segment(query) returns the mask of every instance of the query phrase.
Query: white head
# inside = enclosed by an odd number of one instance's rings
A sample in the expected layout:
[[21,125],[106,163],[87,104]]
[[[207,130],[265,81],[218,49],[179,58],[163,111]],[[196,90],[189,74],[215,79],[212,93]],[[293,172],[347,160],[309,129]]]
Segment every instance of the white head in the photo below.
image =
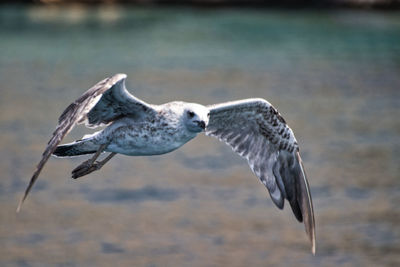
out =
[[197,133],[203,131],[204,131],[208,124],[209,120],[209,110],[207,107],[194,103],[185,103],[184,107],[183,120],[185,125],[190,132],[193,132]]

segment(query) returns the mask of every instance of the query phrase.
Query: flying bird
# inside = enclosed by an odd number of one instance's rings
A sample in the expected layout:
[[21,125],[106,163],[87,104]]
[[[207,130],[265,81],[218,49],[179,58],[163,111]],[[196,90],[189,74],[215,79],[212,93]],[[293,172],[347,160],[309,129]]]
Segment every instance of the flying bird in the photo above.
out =
[[[278,208],[283,209],[285,199],[288,201],[295,216],[299,222],[304,222],[306,232],[311,242],[312,251],[315,255],[315,224],[313,206],[309,186],[299,152],[299,147],[293,132],[278,111],[266,100],[259,98],[253,98],[205,106],[199,104],[176,101],[160,105],[149,104],[137,98],[128,92],[125,86],[126,74],[117,74],[99,82],[66,108],[59,118],[57,127],[52,136],[17,208],[18,212],[48,159],[52,155],[59,157],[70,157],[88,154],[94,155],[72,171],[72,178],[81,177],[99,169],[117,154],[136,156],[160,155],[176,150],[202,132],[209,136],[215,137],[229,145],[234,151],[247,160],[251,169],[268,190],[272,200]],[[89,127],[107,126],[104,129],[69,144],[59,145],[62,140],[76,124],[82,123]],[[102,152],[110,152],[102,161],[96,161]]]

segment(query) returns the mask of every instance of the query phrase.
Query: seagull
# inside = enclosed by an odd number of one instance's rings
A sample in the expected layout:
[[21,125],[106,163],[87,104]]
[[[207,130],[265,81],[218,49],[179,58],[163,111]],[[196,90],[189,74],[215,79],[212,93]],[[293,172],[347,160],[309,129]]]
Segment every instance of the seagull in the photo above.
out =
[[[57,157],[71,157],[89,154],[94,155],[72,171],[72,178],[78,178],[100,169],[117,153],[132,156],[146,156],[163,154],[176,150],[202,132],[209,136],[213,136],[229,145],[233,150],[247,161],[251,169],[268,190],[273,203],[281,210],[284,206],[284,199],[288,201],[297,220],[304,223],[306,233],[311,243],[311,251],[315,255],[316,243],[314,211],[308,182],[299,151],[299,147],[293,132],[278,111],[267,101],[261,98],[251,98],[205,106],[195,103],[176,101],[160,105],[149,104],[137,98],[128,92],[125,86],[126,74],[116,74],[97,83],[66,108],[59,118],[57,126],[18,205],[18,213],[48,159],[53,155]],[[83,124],[91,128],[106,126],[104,129],[69,144],[59,145],[62,140],[76,124]],[[96,161],[103,152],[110,152],[102,161]]]

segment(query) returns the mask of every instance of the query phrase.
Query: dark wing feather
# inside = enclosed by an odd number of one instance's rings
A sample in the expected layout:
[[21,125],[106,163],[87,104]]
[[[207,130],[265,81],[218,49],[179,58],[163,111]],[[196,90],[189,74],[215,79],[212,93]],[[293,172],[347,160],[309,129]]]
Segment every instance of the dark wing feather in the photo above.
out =
[[153,116],[156,112],[152,106],[135,97],[128,92],[125,86],[125,81],[126,75],[121,73],[117,82],[112,86],[111,90],[107,90],[102,96],[95,106],[88,112],[86,117],[79,122],[85,122],[88,127],[94,127],[107,124],[123,116],[128,116],[136,119],[142,116],[152,114]]
[[300,156],[297,142],[293,133],[284,120],[274,107],[264,99],[249,99],[208,106],[210,113],[209,123],[206,129],[206,134],[215,137],[231,146],[234,151],[246,159],[255,174],[268,189],[273,201],[281,210],[284,206],[284,199],[288,200],[295,216],[300,222],[304,221],[306,231],[312,243],[312,250],[315,254],[315,227],[313,207],[309,187]]
[[[104,123],[108,123],[113,119],[122,116],[127,108],[131,108],[131,114],[139,114],[139,110],[135,110],[136,106],[145,106],[140,108],[149,110],[152,108],[139,100],[135,101],[136,99],[128,93],[124,87],[124,82],[126,78],[126,74],[118,74],[101,81],[88,90],[79,98],[66,108],[59,118],[59,123],[50,140],[49,141],[40,161],[25,191],[24,195],[20,201],[16,212],[18,212],[38,177],[45,164],[58,145],[62,140],[72,129],[77,123],[81,123],[89,120],[90,126],[97,126]],[[110,106],[109,111],[102,109],[108,105]],[[124,105],[129,105],[126,107],[120,107]],[[106,100],[102,99],[106,95]]]

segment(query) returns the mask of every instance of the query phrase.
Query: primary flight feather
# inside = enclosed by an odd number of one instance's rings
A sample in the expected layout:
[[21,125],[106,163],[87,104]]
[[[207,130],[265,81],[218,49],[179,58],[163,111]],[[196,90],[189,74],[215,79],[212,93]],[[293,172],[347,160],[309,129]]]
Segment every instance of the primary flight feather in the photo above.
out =
[[[299,147],[293,132],[279,113],[269,102],[260,98],[255,98],[204,106],[199,104],[175,101],[161,105],[148,104],[130,94],[125,87],[126,74],[117,74],[96,84],[66,108],[59,119],[59,123],[51,138],[18,206],[18,212],[45,164],[52,154],[58,157],[69,157],[87,154],[93,154],[92,158],[84,162],[72,171],[72,177],[77,178],[98,170],[116,154],[123,154],[133,156],[166,154],[185,144],[202,131],[207,135],[215,137],[229,145],[234,151],[247,160],[252,171],[267,188],[274,203],[281,210],[284,206],[284,199],[288,201],[297,220],[304,223],[306,232],[312,244],[312,252],[315,253],[315,225],[312,201],[309,186],[299,152]],[[72,129],[76,125],[84,122],[89,127],[108,126],[100,131],[69,144],[59,145],[62,140]],[[103,161],[95,161],[102,152],[111,152]]]

